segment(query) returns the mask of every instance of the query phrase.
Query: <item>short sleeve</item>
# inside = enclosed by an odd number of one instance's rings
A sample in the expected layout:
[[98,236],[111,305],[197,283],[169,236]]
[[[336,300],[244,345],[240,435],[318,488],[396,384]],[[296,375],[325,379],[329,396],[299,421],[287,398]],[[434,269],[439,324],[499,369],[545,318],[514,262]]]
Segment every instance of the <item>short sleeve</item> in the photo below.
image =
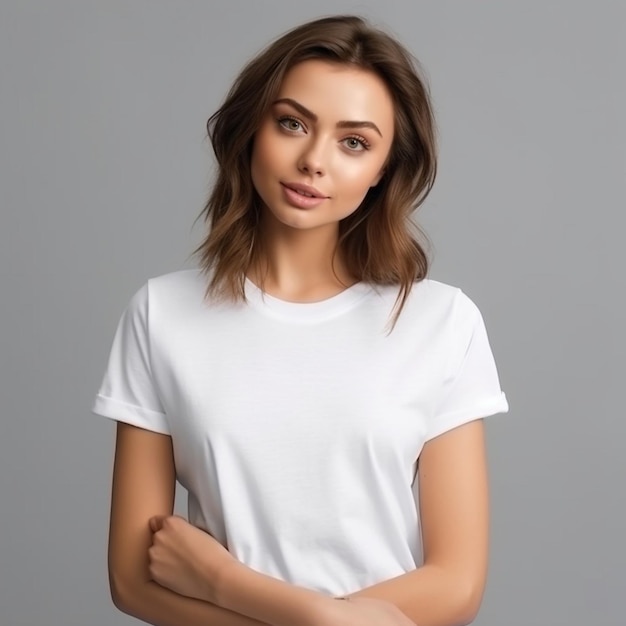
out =
[[131,298],[118,323],[103,378],[92,405],[90,412],[164,434],[171,434],[164,410],[152,376],[148,317],[149,305],[149,284],[147,281]]
[[426,440],[433,438],[451,429],[470,421],[495,414],[508,412],[509,408],[505,393],[501,390],[499,378],[483,318],[478,308],[472,300],[459,289],[456,295],[452,316],[450,355],[443,383],[441,396],[434,414]]

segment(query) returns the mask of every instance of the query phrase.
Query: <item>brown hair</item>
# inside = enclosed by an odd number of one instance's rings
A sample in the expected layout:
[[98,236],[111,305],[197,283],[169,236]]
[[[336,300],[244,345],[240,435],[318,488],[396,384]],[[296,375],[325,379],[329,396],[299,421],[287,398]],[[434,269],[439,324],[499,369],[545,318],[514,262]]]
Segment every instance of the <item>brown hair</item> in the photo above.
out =
[[373,72],[382,78],[393,96],[395,115],[395,132],[384,174],[379,183],[370,189],[358,209],[340,222],[337,246],[341,248],[348,271],[360,280],[379,285],[401,285],[396,304],[402,299],[393,322],[394,327],[413,283],[426,277],[430,260],[415,236],[426,236],[419,226],[411,221],[411,212],[421,205],[433,186],[437,170],[436,131],[434,116],[427,86],[419,76],[417,60],[391,36],[370,26],[359,16],[342,15],[321,18],[301,25],[281,36],[247,64],[236,79],[220,108],[208,119],[207,129],[217,161],[217,179],[205,207],[196,220],[205,214],[205,223],[211,220],[211,228],[202,244],[191,253],[200,255],[200,266],[206,276],[214,272],[204,297],[217,295],[245,301],[245,273],[263,255],[256,235],[259,216],[259,198],[252,184],[250,165],[253,138],[266,112],[278,93],[285,73],[297,63],[312,58],[353,65]]

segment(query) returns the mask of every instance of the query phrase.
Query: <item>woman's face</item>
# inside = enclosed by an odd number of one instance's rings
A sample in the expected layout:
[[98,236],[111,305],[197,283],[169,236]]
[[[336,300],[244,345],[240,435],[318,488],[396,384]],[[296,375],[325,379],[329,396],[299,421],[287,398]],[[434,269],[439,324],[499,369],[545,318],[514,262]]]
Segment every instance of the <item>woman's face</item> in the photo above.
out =
[[[337,222],[355,211],[370,188],[378,183],[393,140],[394,124],[394,110],[392,98],[384,82],[373,72],[345,65],[318,60],[308,60],[293,66],[284,78],[280,91],[255,136],[251,160],[251,173],[254,186],[264,204],[264,217],[292,228],[308,229],[326,226],[335,229]],[[307,198],[292,189],[297,185],[309,185],[321,198]]]

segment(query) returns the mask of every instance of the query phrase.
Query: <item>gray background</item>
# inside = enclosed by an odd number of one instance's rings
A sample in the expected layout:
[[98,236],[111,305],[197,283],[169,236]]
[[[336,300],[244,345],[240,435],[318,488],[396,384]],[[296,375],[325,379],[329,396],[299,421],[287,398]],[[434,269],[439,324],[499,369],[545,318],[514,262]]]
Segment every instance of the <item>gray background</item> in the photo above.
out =
[[[359,12],[399,36],[427,69],[440,129],[440,171],[436,186],[418,217],[436,245],[430,277],[461,287],[481,308],[511,411],[487,419],[492,490],[492,540],[490,578],[477,626],[624,625],[625,552],[624,425],[623,238],[626,164],[625,91],[626,11],[624,2],[377,2],[321,1],[314,3],[275,2],[15,1],[0,4],[1,275],[2,279],[0,470],[0,625],[5,626],[94,626],[138,623],[112,606],[107,583],[106,550],[115,422],[89,413],[120,314],[134,291],[149,277],[194,265],[186,258],[202,237],[202,221],[191,228],[210,188],[212,157],[204,126],[242,64],[267,41],[300,22],[326,13]],[[186,493],[177,493],[177,513],[186,513]]]

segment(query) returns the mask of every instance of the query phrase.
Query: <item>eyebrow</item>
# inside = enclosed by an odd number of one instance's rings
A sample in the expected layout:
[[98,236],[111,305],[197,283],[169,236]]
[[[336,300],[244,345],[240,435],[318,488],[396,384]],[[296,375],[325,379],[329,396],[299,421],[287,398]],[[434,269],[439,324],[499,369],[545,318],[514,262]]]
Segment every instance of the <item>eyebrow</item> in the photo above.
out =
[[[281,98],[273,102],[273,105],[282,103],[289,104],[301,114],[315,122],[318,120],[318,116],[309,110],[297,101],[290,98]],[[370,121],[353,121],[343,120],[336,124],[337,128],[370,128],[377,132],[382,138],[382,134],[376,125]]]

